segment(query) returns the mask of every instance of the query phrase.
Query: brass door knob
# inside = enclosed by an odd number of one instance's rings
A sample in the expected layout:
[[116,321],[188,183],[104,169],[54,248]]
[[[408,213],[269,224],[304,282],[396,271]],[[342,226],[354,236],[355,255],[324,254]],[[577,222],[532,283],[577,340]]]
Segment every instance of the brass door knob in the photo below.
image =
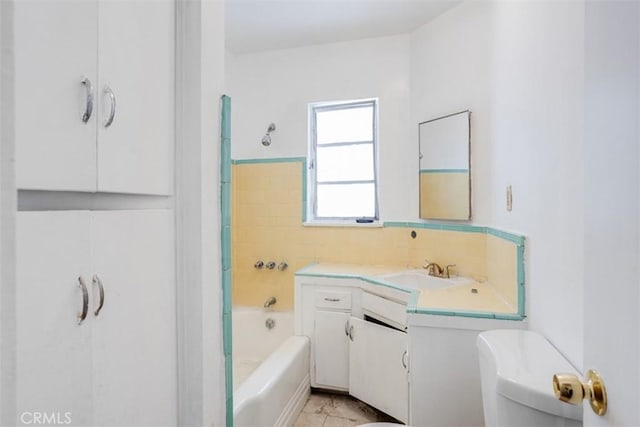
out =
[[588,399],[592,410],[598,415],[602,416],[606,413],[607,407],[607,400],[606,389],[603,381],[597,371],[590,369],[587,373],[587,382],[582,382],[575,374],[555,374],[553,377],[553,385],[555,396],[560,400],[572,404],[577,405],[581,403],[583,399]]

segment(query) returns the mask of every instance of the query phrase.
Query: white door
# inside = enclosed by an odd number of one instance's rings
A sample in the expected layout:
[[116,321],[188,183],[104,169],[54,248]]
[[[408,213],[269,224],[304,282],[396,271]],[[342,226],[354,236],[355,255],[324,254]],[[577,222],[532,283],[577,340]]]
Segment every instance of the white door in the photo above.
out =
[[34,411],[40,412],[74,426],[92,425],[92,379],[91,322],[90,313],[80,325],[78,315],[83,309],[83,294],[80,288],[80,279],[85,283],[90,298],[90,244],[89,240],[90,216],[88,212],[18,212],[16,236],[17,276],[17,296],[16,300],[17,322],[17,420],[21,423],[32,423]]
[[150,210],[146,211],[105,211],[92,213],[92,271],[99,279],[104,289],[104,304],[98,316],[94,318],[93,346],[95,411],[94,426],[177,426],[177,387],[176,300],[174,262],[173,214],[169,211]]
[[351,316],[349,320],[350,325],[349,334],[350,341],[349,358],[349,394],[363,401],[405,423],[408,419],[408,390],[407,351],[407,335],[403,332],[356,318]]
[[[100,110],[98,126],[98,191],[150,194],[171,194],[173,179],[171,166],[174,134],[174,2],[168,0],[144,1],[99,0],[99,99]],[[106,128],[112,110],[114,114],[112,123]],[[109,93],[105,93],[106,88],[113,92],[114,105]]]
[[315,369],[315,381],[318,386],[337,389],[348,390],[349,386],[349,341],[345,331],[350,317],[350,313],[317,310],[315,314],[314,341]]
[[639,101],[640,91],[640,7],[637,2],[588,2],[586,4],[585,33],[585,173],[584,243],[585,247],[584,326],[584,370],[595,369],[600,373],[607,387],[609,406],[605,417],[596,416],[585,402],[584,409],[584,426],[640,426],[640,400],[637,388],[640,377],[640,317],[639,268],[640,262],[639,161],[638,150],[640,111]]
[[[16,177],[17,187],[21,189],[96,191],[96,108],[84,123],[83,115],[87,109],[87,95],[90,84],[95,88],[97,84],[97,62],[96,58],[97,38],[97,1],[14,1],[15,31],[15,117]],[[82,83],[84,77],[88,79],[87,84]]]

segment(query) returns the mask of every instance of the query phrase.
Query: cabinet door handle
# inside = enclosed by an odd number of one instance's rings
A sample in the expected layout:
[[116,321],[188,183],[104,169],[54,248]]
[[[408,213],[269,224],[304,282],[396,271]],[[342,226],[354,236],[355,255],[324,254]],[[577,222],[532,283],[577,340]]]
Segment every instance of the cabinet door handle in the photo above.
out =
[[405,369],[407,368],[406,356],[408,355],[408,351],[406,350],[405,350],[402,355],[401,362],[402,360],[402,364]]
[[94,285],[97,285],[99,290],[99,302],[98,307],[94,310],[94,315],[97,316],[101,310],[104,304],[104,290],[103,285],[100,279],[97,274],[95,275],[94,275],[92,280]]
[[340,298],[335,298],[325,297],[324,300],[328,302],[339,302],[340,300]]
[[109,127],[113,122],[116,112],[116,98],[114,93],[111,88],[107,85],[105,85],[104,89],[104,93],[108,95],[110,99],[110,112],[109,116],[105,122],[104,125],[105,128]]
[[354,341],[353,336],[353,328],[354,330],[353,326],[350,326],[348,335],[351,341]]
[[92,114],[93,108],[93,87],[91,81],[85,76],[81,82],[85,86],[86,94],[86,99],[85,110],[82,116],[82,122],[87,123],[90,118]]
[[346,336],[349,336],[349,322],[348,319],[345,323],[345,327],[344,331]]
[[78,319],[78,325],[82,324],[82,323],[86,318],[88,311],[88,291],[84,280],[82,276],[78,276],[79,286],[80,290],[81,288],[83,301],[82,304],[82,311],[77,315]]

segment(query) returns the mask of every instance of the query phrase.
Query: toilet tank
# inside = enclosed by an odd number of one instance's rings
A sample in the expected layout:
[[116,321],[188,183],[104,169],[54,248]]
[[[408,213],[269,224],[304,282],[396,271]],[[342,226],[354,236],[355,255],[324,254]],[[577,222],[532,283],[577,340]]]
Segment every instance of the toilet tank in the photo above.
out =
[[557,400],[553,392],[552,380],[554,373],[570,373],[579,375],[575,368],[541,335],[531,331],[521,330],[493,330],[480,333],[477,339],[480,367],[482,395],[485,423],[486,427],[501,426],[508,427],[578,426],[582,426],[582,406],[571,405]]

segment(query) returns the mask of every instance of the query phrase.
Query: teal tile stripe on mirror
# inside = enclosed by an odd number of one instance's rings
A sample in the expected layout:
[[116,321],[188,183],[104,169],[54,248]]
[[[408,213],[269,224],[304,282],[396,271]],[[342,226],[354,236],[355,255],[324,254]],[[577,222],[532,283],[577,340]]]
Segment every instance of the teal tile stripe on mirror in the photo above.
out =
[[223,349],[225,364],[225,393],[226,415],[226,426],[233,427],[233,372],[232,349],[232,294],[231,285],[232,281],[231,260],[232,249],[231,244],[231,171],[231,98],[224,94],[221,99],[221,155],[220,159],[221,203],[221,246],[223,310],[222,320],[223,324]]

